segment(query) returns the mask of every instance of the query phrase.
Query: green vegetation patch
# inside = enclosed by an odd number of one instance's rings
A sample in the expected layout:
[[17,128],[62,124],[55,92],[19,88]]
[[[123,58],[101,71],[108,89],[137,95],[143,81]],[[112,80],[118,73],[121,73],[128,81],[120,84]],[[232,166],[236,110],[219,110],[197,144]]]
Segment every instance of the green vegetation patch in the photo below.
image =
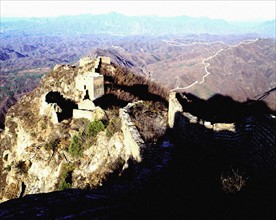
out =
[[61,170],[60,179],[58,187],[59,190],[62,190],[67,189],[72,187],[72,173],[74,169],[74,168],[73,164],[66,164],[64,165],[63,165]]
[[96,141],[96,137],[99,132],[105,130],[105,127],[102,121],[94,120],[96,121],[93,121],[88,124],[83,132],[79,132],[79,134],[72,137],[71,142],[69,146],[68,151],[72,156],[77,157],[81,157],[83,154],[83,150],[88,148],[90,147],[92,143]]
[[89,123],[86,129],[85,134],[89,137],[96,137],[97,134],[101,131],[105,130],[105,127],[103,123],[101,122],[103,121],[99,121],[95,120],[95,121]]
[[81,157],[83,153],[83,151],[82,144],[83,144],[81,139],[76,135],[75,134],[72,138],[70,145],[68,149],[69,152],[72,156],[77,157]]

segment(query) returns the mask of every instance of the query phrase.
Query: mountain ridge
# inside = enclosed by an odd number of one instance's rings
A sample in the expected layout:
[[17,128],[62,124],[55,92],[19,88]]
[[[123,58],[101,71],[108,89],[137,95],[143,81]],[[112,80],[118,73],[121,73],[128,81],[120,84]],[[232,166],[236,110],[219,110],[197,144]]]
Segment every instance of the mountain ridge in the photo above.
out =
[[275,37],[275,20],[245,23],[231,22],[221,19],[213,19],[206,17],[172,16],[174,17],[146,16],[128,16],[118,13],[109,13],[96,15],[88,14],[52,17],[30,18],[1,18],[2,34],[12,32],[20,32],[36,34],[38,35],[49,34],[49,31],[58,35],[69,35],[81,33],[84,34],[108,34],[135,35],[160,35],[168,33],[173,34],[185,34],[192,33],[197,34],[201,33],[220,34],[236,34],[257,33],[265,37]]

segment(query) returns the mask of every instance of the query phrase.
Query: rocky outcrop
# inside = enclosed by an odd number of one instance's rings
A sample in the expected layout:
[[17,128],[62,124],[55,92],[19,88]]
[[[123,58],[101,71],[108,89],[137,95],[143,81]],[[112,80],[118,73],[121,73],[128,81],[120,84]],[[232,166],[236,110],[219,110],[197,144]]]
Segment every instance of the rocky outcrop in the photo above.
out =
[[47,75],[42,79],[40,85],[29,94],[24,96],[13,106],[9,110],[6,117],[5,129],[1,134],[0,146],[2,159],[1,176],[2,180],[1,185],[2,192],[0,196],[2,201],[20,197],[29,194],[48,192],[71,187],[76,188],[95,188],[99,187],[109,174],[116,170],[121,170],[131,157],[140,162],[139,148],[135,152],[128,149],[133,145],[127,141],[125,132],[126,126],[114,133],[107,135],[103,124],[93,124],[93,121],[107,120],[105,111],[98,107],[93,110],[88,110],[92,117],[88,118],[80,115],[73,119],[73,110],[79,107],[76,105],[82,101],[82,91],[77,90],[75,84],[75,79],[78,75],[92,68],[94,63],[99,64],[93,60],[90,62],[86,61],[81,67],[77,67],[66,65],[58,65]]

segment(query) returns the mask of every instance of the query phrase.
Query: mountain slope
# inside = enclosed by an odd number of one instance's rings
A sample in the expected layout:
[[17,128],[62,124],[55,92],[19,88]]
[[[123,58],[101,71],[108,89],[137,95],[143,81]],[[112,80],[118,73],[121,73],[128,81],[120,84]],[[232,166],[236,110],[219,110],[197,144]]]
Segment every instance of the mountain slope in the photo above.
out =
[[[95,50],[90,53],[92,57],[96,54],[102,54],[106,53],[115,58],[112,61],[130,68],[138,74],[144,75],[150,79],[169,89],[174,89],[181,92],[190,92],[200,97],[207,99],[213,95],[218,93],[230,96],[236,100],[243,102],[249,99],[255,99],[259,96],[275,87],[275,76],[276,72],[275,65],[276,51],[274,39],[247,39],[235,44],[228,44],[221,41],[196,41],[196,39],[182,38],[175,38],[145,42],[140,42],[124,43],[102,50]],[[263,100],[274,110],[276,110],[275,92],[270,92],[272,93]]]
[[[118,67],[117,68],[105,62],[100,58],[90,60],[86,59],[80,60],[80,66],[56,65],[54,69],[43,77],[38,87],[24,96],[8,110],[5,123],[5,129],[0,135],[0,153],[1,157],[0,166],[0,188],[4,189],[0,192],[0,202],[30,194],[50,192],[70,188],[96,188],[102,185],[111,174],[116,176],[128,167],[128,162],[133,163],[141,162],[142,153],[147,151],[146,144],[154,145],[166,131],[167,119],[166,99],[160,96],[167,95],[164,90],[157,85]],[[101,87],[105,86],[105,94],[92,101],[84,93],[87,89],[81,90],[82,86],[77,88],[78,78],[90,85],[92,79],[85,76],[96,68],[105,74],[106,80]],[[162,163],[162,152],[159,153],[157,163]],[[130,103],[139,100],[137,109]],[[135,126],[130,117],[135,117]],[[99,83],[99,76],[94,80]],[[141,133],[136,129],[138,125]],[[152,110],[156,114],[151,114]]]
[[99,107],[95,109],[90,121],[84,118],[72,118],[72,110],[78,108],[77,104],[82,100],[80,91],[75,88],[75,77],[82,75],[85,69],[66,65],[57,65],[54,69],[42,79],[38,87],[28,94],[24,96],[14,105],[9,110],[7,114],[5,124],[6,126],[4,131],[1,135],[1,153],[2,157],[1,170],[1,181],[1,185],[4,189],[1,194],[1,200],[4,201],[9,199],[21,197],[26,194],[32,194],[64,189],[70,187],[77,187],[82,188],[99,186],[109,173],[114,169],[121,168],[128,157],[129,152],[124,148],[122,132],[110,133],[108,138],[105,132],[105,126],[102,121],[107,120],[105,112]]

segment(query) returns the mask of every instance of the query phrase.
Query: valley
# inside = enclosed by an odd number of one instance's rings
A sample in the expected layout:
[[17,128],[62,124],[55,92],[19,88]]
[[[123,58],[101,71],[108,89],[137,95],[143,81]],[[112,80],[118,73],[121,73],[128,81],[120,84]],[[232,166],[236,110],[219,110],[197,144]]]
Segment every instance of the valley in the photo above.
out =
[[[186,38],[167,41],[163,40],[159,42],[152,43],[149,50],[148,43],[141,43],[135,48],[128,48],[126,44],[108,48],[108,49],[97,51],[98,55],[108,54],[117,64],[126,66],[138,74],[142,74],[153,81],[157,82],[173,91],[186,92],[190,92],[203,98],[207,99],[217,93],[228,95],[239,101],[254,100],[255,97],[275,88],[275,75],[276,69],[275,64],[276,52],[273,39],[264,39],[258,38],[242,40],[231,44],[218,41],[211,42],[207,41],[199,43],[194,39],[194,44],[189,37],[189,44],[183,44]],[[274,110],[276,110],[275,94],[273,93],[264,100]],[[167,42],[174,42],[173,44]]]
[[146,219],[177,219],[185,217],[195,219],[240,219],[274,217],[276,174],[275,124],[276,104],[276,73],[275,20],[244,22],[232,22],[204,17],[174,16],[170,17],[148,16],[128,16],[114,12],[100,15],[85,14],[53,17],[1,18],[0,43],[0,218],[15,219],[19,218],[74,219],[128,219],[133,218]]
[[[178,35],[172,36],[141,36],[83,35],[75,37],[65,36],[41,36],[37,37],[29,36],[20,38],[16,37],[4,37],[1,42],[1,61],[0,77],[1,87],[0,96],[1,106],[5,105],[3,101],[8,97],[20,96],[25,93],[33,90],[38,84],[42,76],[48,72],[56,63],[78,65],[77,60],[81,57],[86,56],[94,58],[98,56],[110,56],[113,63],[128,68],[135,73],[156,82],[172,91],[189,92],[206,99],[217,93],[231,96],[238,101],[246,101],[275,88],[275,59],[276,55],[275,48],[275,39],[259,38],[248,35],[235,36],[229,35],[189,34],[182,36]],[[264,99],[272,109],[276,109],[275,92]]]

